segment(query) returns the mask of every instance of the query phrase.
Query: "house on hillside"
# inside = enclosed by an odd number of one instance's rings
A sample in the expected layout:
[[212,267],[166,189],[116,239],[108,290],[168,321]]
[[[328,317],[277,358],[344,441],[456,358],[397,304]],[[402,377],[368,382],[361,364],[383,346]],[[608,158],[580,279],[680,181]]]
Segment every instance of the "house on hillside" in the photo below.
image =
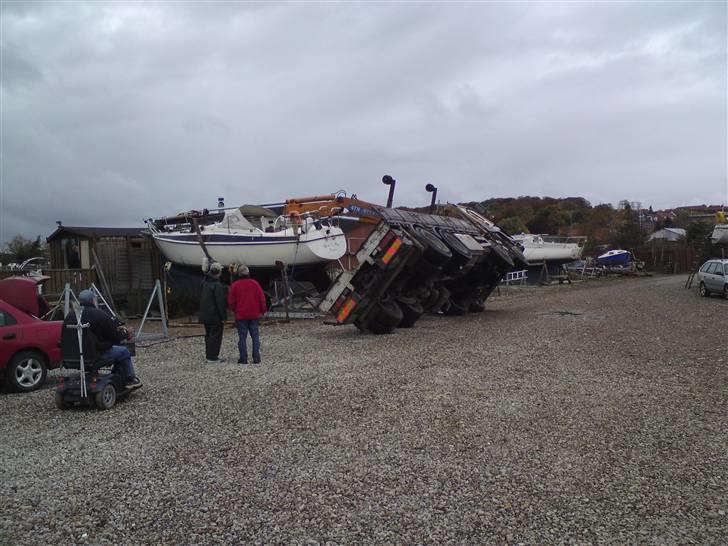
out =
[[46,286],[46,293],[59,294],[67,282],[75,291],[85,288],[93,281],[105,294],[108,288],[116,305],[132,313],[142,312],[157,279],[163,279],[163,258],[143,227],[125,228],[66,226],[59,223],[58,227],[47,239],[51,268],[42,272],[51,277]]
[[662,244],[674,244],[685,240],[687,234],[685,229],[679,228],[663,228],[652,233],[648,239],[648,243],[659,245]]

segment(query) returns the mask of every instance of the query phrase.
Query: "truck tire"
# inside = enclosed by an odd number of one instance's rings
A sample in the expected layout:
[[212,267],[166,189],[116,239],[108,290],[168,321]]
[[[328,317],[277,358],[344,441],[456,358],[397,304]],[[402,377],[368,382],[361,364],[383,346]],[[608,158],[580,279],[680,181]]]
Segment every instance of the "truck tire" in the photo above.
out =
[[416,301],[412,303],[406,303],[398,300],[398,304],[402,312],[402,319],[397,327],[402,328],[411,328],[417,322],[424,312],[422,304]]
[[439,312],[448,301],[450,297],[450,291],[443,286],[437,288],[433,288],[431,298],[429,298],[427,304],[423,307],[429,312],[435,313]]
[[389,326],[396,327],[401,321],[403,317],[402,310],[394,299],[386,293],[376,304],[376,309],[373,314],[373,318],[372,322],[385,326]]
[[442,266],[450,260],[453,255],[447,245],[433,232],[427,229],[418,226],[414,226],[413,231],[417,239],[424,246],[423,254],[424,258],[434,265]]
[[384,325],[378,322],[374,321],[369,324],[368,329],[370,332],[376,335],[383,335],[391,333],[395,330],[395,326],[390,326]]
[[464,265],[470,261],[472,257],[472,253],[455,234],[445,231],[441,231],[439,234],[441,238],[451,251],[452,257],[447,267],[459,267]]
[[466,314],[468,310],[468,307],[463,305],[460,301],[449,298],[447,305],[443,309],[444,314],[450,316],[458,316]]
[[509,270],[514,267],[514,263],[513,259],[508,251],[503,247],[499,244],[495,243],[491,246],[493,253],[497,258],[499,262],[501,262],[502,266]]
[[479,313],[485,311],[485,305],[484,301],[480,298],[475,298],[470,304],[468,308],[469,312],[474,313]]

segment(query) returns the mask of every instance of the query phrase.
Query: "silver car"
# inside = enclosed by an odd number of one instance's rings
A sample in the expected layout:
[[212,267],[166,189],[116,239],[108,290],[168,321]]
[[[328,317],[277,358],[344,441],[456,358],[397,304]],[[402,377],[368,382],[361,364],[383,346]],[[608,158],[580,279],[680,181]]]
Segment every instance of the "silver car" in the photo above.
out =
[[701,296],[706,297],[712,294],[721,294],[724,298],[728,299],[728,259],[712,259],[704,263],[698,272],[699,292]]

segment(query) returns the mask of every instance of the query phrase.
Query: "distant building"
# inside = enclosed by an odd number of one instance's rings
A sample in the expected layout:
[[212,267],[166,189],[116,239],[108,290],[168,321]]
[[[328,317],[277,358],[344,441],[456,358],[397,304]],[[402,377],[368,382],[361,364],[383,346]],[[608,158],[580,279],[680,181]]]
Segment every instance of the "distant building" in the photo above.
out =
[[648,243],[675,243],[684,240],[687,234],[685,229],[679,228],[663,228],[652,233],[648,239]]

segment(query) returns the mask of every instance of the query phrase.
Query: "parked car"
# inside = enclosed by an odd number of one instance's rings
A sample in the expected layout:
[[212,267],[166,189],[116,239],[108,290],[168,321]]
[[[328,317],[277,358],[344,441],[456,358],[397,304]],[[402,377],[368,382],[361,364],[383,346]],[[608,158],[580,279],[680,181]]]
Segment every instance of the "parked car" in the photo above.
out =
[[59,366],[61,361],[60,341],[63,321],[43,321],[36,317],[39,312],[38,280],[30,277],[16,277],[0,280],[0,338],[0,376],[14,391],[25,392],[37,389],[45,382],[48,370]]
[[699,291],[701,296],[706,297],[712,294],[721,294],[724,298],[728,299],[728,259],[712,259],[704,263],[701,267],[698,273]]

